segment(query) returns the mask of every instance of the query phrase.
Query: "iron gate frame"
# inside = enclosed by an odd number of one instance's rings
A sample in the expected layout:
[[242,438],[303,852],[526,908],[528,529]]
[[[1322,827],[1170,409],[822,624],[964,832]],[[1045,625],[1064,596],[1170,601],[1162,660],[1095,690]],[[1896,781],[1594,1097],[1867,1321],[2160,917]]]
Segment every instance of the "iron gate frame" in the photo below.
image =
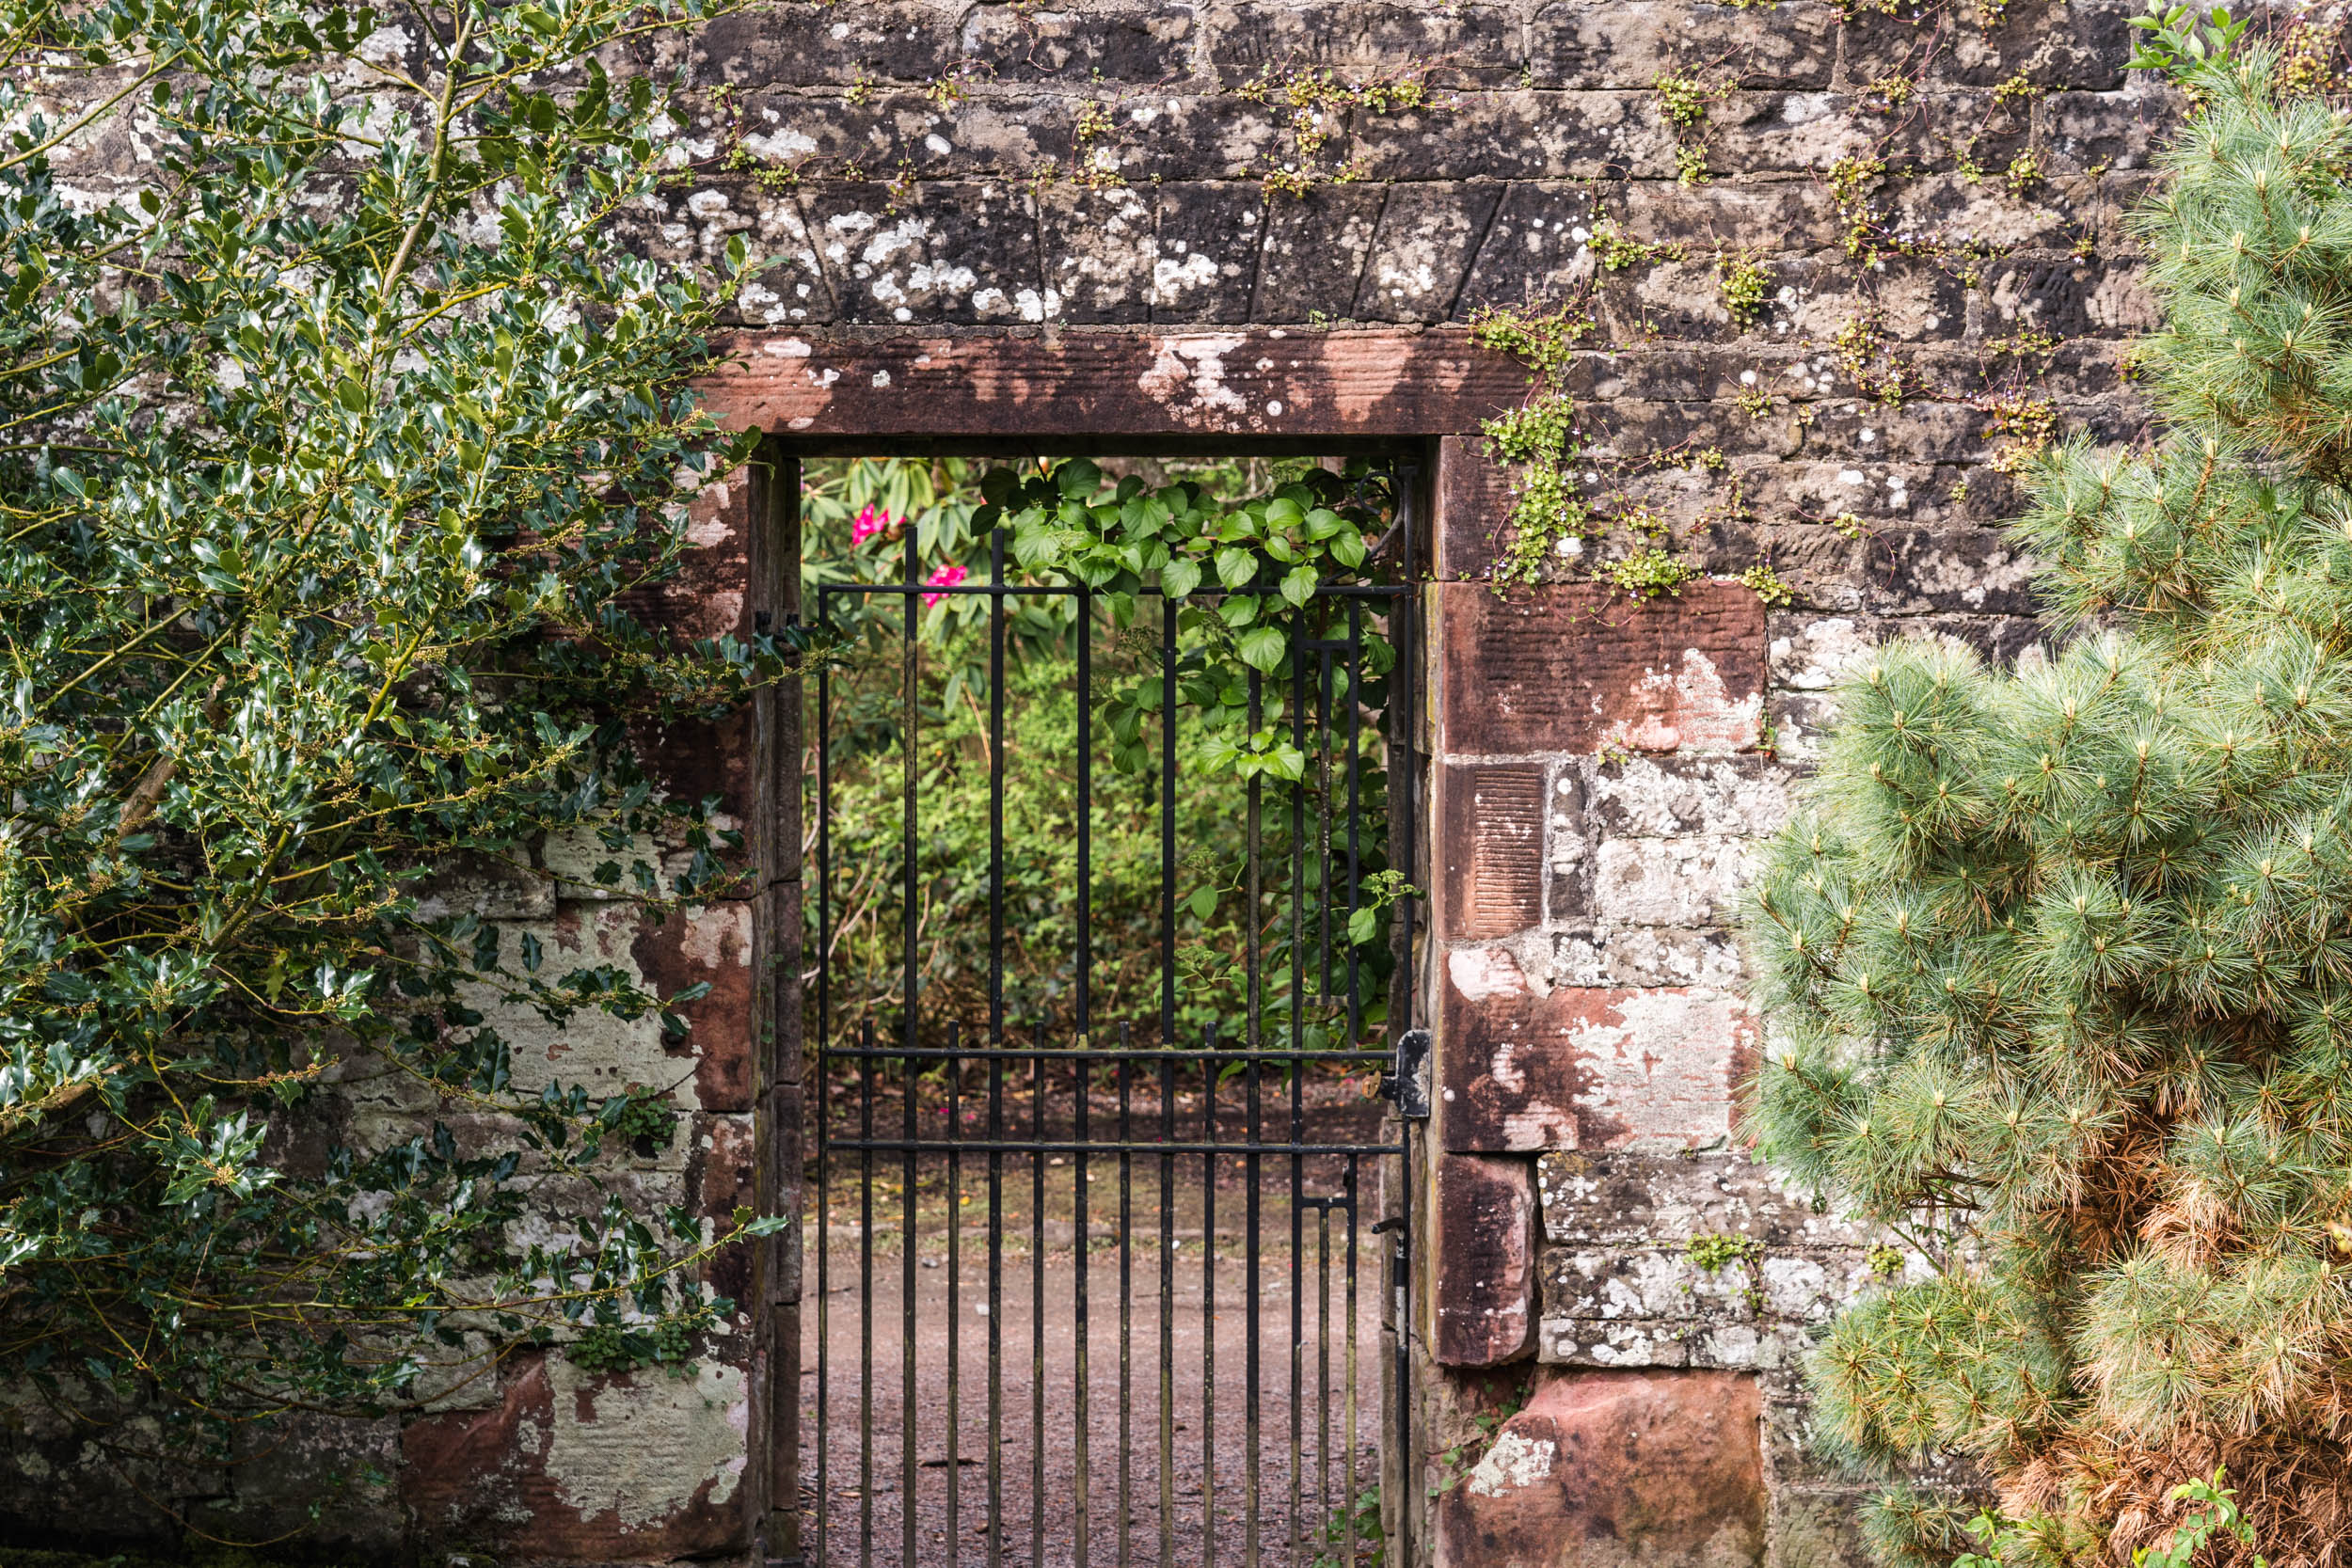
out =
[[[1007,580],[1007,531],[992,531],[987,583],[921,581],[916,540],[907,530],[901,580],[895,583],[818,583],[809,589],[818,628],[836,596],[896,596],[902,604],[902,897],[909,912],[916,906],[920,877],[915,737],[921,646],[918,594],[984,597],[990,601],[990,973],[987,1042],[967,1047],[950,1022],[946,1044],[924,1044],[917,977],[920,969],[913,918],[901,918],[902,1041],[878,1045],[868,1018],[856,1045],[837,1043],[831,972],[832,690],[829,668],[817,672],[817,979],[806,1114],[814,1120],[817,1387],[813,1540],[792,1531],[782,1562],[831,1563],[829,1366],[834,1155],[853,1154],[860,1165],[859,1561],[870,1563],[873,1543],[873,1177],[876,1160],[896,1155],[900,1164],[901,1564],[919,1560],[914,1501],[920,1466],[915,1441],[917,1160],[944,1153],[953,1194],[961,1194],[963,1155],[986,1155],[989,1243],[988,1568],[1002,1568],[1008,1518],[1003,1504],[1003,1164],[1008,1154],[1031,1156],[1033,1287],[1042,1307],[1045,1155],[1073,1159],[1075,1275],[1073,1306],[1077,1416],[1074,1435],[1076,1568],[1089,1568],[1089,1162],[1117,1158],[1120,1192],[1118,1564],[1132,1561],[1133,1165],[1139,1155],[1159,1161],[1159,1562],[1173,1568],[1172,1178],[1176,1161],[1198,1156],[1204,1164],[1202,1455],[1212,1451],[1216,1402],[1216,1165],[1242,1159],[1247,1172],[1247,1293],[1254,1298],[1259,1275],[1261,1161],[1290,1160],[1292,1293],[1288,1517],[1290,1560],[1300,1563],[1303,1406],[1303,1293],[1296,1287],[1308,1241],[1304,1219],[1319,1214],[1316,1235],[1327,1278],[1333,1212],[1347,1214],[1346,1473],[1341,1485],[1345,1562],[1355,1562],[1356,1305],[1359,1238],[1390,1238],[1379,1246],[1388,1292],[1386,1374],[1379,1377],[1384,1476],[1392,1450],[1406,1485],[1384,1534],[1406,1534],[1410,1507],[1416,1130],[1429,1115],[1428,1034],[1414,1025],[1416,898],[1400,897],[1384,1049],[1310,1049],[1302,1041],[1306,781],[1289,783],[1291,890],[1288,1049],[1267,1048],[1263,1038],[1263,937],[1256,920],[1247,921],[1247,1037],[1236,1047],[1220,1047],[1213,1027],[1198,1048],[1176,1044],[1176,692],[1180,604],[1150,587],[1137,599],[1160,603],[1160,1045],[1135,1047],[1124,1024],[1117,1046],[1095,1044],[1091,1010],[1092,766],[1094,738],[1090,635],[1095,591],[1079,584],[1018,583]],[[1075,1043],[1014,1045],[1005,1014],[1005,704],[1008,605],[1023,599],[1076,598],[1076,911]],[[1419,627],[1423,462],[1384,440],[1395,514],[1375,560],[1393,542],[1396,581],[1318,585],[1308,602],[1344,609],[1347,635],[1293,639],[1287,670],[1248,675],[1248,725],[1259,728],[1265,687],[1287,673],[1291,738],[1304,739],[1311,664],[1317,666],[1318,727],[1328,728],[1335,657],[1346,658],[1348,902],[1340,918],[1357,910],[1362,712],[1356,694],[1366,647],[1366,607],[1378,605],[1394,655],[1386,736],[1390,863],[1410,879],[1420,873]],[[1379,1066],[1382,1095],[1391,1101],[1392,1142],[1326,1144],[1305,1142],[1301,1072],[1290,1073],[1290,1132],[1286,1142],[1261,1137],[1264,1073],[1313,1065]],[[877,1136],[873,1073],[879,1062],[986,1063],[989,1131],[984,1140],[962,1137],[956,1113],[961,1074],[949,1073],[948,1136],[925,1139],[916,1124],[915,1099],[910,1091],[898,1137]],[[1243,1069],[1248,1132],[1244,1143],[1217,1139],[1216,1070],[1204,1071],[1203,1135],[1178,1141],[1170,1085],[1178,1066]],[[1068,1139],[1025,1138],[1007,1121],[1002,1095],[1014,1067],[1026,1066],[1034,1085],[1033,1116],[1041,1116],[1052,1068],[1073,1069],[1074,1128]],[[1261,1318],[1247,1314],[1244,1562],[1260,1568]],[[961,1561],[961,1332],[947,1336],[947,1537],[953,1560]],[[862,1087],[858,1136],[834,1136],[825,1087],[829,1067],[853,1063]],[[1120,1098],[1116,1138],[1092,1137],[1083,1074],[1089,1068],[1116,1067]],[[1031,1481],[1043,1487],[1043,1312],[1032,1318]],[[1247,783],[1248,907],[1261,908],[1263,781],[1254,774]],[[1327,985],[1332,970],[1330,809],[1327,787],[1322,797],[1320,972]],[[1368,1230],[1360,1223],[1363,1162],[1393,1161],[1395,1202]],[[1138,1069],[1157,1066],[1160,1075],[1160,1136],[1137,1138],[1130,1093]],[[1346,1160],[1343,1193],[1309,1196],[1303,1163],[1313,1156]],[[952,1199],[947,1226],[948,1322],[955,1323],[961,1285],[961,1227]],[[1358,956],[1346,943],[1348,1039],[1359,1038],[1362,1007]],[[1216,1559],[1216,1486],[1202,1478],[1203,1568]],[[1040,1562],[1045,1544],[1042,1510],[1031,1507],[1031,1565]],[[1327,1282],[1320,1349],[1328,1387]],[[1327,1477],[1328,1409],[1316,1452]],[[798,1417],[787,1463],[803,1471]],[[1364,449],[1364,442],[1303,444],[1301,450]],[[1219,590],[1197,591],[1187,602],[1215,601]]]

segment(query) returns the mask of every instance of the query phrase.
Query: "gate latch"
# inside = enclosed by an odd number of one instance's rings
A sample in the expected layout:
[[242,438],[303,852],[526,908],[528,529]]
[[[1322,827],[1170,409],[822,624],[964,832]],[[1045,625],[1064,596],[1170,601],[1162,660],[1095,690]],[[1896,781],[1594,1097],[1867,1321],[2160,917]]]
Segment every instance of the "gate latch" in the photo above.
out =
[[1426,1029],[1406,1030],[1395,1045],[1391,1069],[1381,1076],[1380,1093],[1394,1102],[1401,1117],[1412,1119],[1425,1119],[1432,1114],[1429,1076],[1431,1036]]

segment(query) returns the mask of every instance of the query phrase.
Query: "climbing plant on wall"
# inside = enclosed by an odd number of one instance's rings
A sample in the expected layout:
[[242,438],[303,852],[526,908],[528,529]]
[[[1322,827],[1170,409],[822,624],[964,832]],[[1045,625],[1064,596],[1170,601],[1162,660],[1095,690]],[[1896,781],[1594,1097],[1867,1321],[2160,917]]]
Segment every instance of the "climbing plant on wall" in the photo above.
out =
[[[135,1408],[166,1423],[141,1439],[184,1457],[229,1447],[233,1424],[288,1409],[380,1409],[417,1397],[425,1362],[443,1385],[502,1349],[583,1323],[599,1365],[674,1355],[717,1307],[692,1277],[730,1224],[626,1207],[609,1176],[613,1144],[669,1141],[667,1097],[525,1074],[512,1027],[649,1020],[682,1037],[684,999],[480,918],[485,893],[532,877],[535,845],[566,830],[605,841],[568,873],[655,915],[728,890],[737,835],[640,767],[631,727],[719,713],[776,667],[774,649],[669,637],[636,610],[678,565],[692,491],[745,457],[682,389],[743,255],[707,284],[639,260],[607,228],[660,180],[662,107],[649,83],[609,81],[596,53],[707,12],[700,0],[456,5],[400,14],[249,1],[0,2],[0,1371],[93,1432]],[[51,155],[100,135],[135,142],[140,177],[95,197],[66,188]]]
[[2140,350],[2166,434],[2143,455],[2064,444],[2026,467],[2033,504],[2016,525],[2067,645],[2011,675],[1940,645],[1895,643],[1871,654],[1847,686],[1820,783],[1771,852],[1749,920],[1772,1032],[1754,1112],[1765,1152],[1809,1188],[1911,1242],[1927,1275],[1874,1291],[1836,1323],[1812,1370],[1824,1425],[1852,1455],[1880,1464],[1953,1453],[1982,1463],[2000,1488],[1993,1515],[1930,1491],[1891,1491],[1872,1525],[1888,1561],[1933,1563],[1991,1541],[2004,1562],[2112,1561],[2143,1547],[2153,1560],[2328,1562],[2347,1537],[2352,1484],[2341,1442],[2352,1346],[2352,1121],[2346,908],[2352,906],[2352,344],[2346,337],[2352,128],[2330,103],[2294,91],[2274,52],[2239,43],[2228,18],[2178,8],[2153,16],[2137,64],[2174,72],[2200,108],[2164,154],[2165,184],[2137,218],[2166,324]]

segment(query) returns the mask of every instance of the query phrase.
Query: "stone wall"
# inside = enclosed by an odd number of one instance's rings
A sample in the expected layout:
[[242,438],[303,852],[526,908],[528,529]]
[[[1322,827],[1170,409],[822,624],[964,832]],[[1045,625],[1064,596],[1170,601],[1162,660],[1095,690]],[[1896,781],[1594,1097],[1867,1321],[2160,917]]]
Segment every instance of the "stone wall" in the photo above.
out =
[[[690,81],[667,211],[641,218],[649,250],[695,261],[741,234],[772,261],[742,301],[739,363],[711,380],[715,404],[780,436],[1302,439],[1358,433],[1424,440],[1438,526],[1428,598],[1431,907],[1422,1004],[1438,1037],[1438,1110],[1423,1180],[1423,1482],[1439,1490],[1421,1547],[1447,1565],[1811,1567],[1859,1561],[1851,1485],[1807,1456],[1798,1363],[1811,1332],[1892,1258],[1765,1178],[1740,1151],[1736,1094],[1758,1042],[1730,928],[1748,856],[1786,813],[1841,663],[1885,636],[1950,635],[2009,657],[2033,640],[2026,568],[2001,537],[2016,449],[2061,427],[2130,439],[2142,416],[2118,367],[2121,341],[2153,322],[2122,224],[2171,103],[2125,70],[2125,0],[1519,0],[1006,4],[777,0],[631,61]],[[767,1528],[771,1411],[769,1347],[791,1337],[796,1291],[788,1248],[721,1283],[746,1307],[699,1380],[590,1379],[531,1356],[360,1445],[388,1477],[343,1534],[356,1550],[485,1548],[516,1558],[629,1561],[742,1554]],[[693,1132],[644,1173],[648,1201],[792,1203],[790,1003],[760,983],[798,928],[783,708],[723,732],[658,741],[696,790],[722,786],[763,828],[771,891],[691,930],[631,936],[565,892],[559,854],[502,916],[681,981],[715,978],[678,1097]],[[1577,479],[1605,517],[1662,522],[1702,575],[1653,602],[1610,595],[1589,570],[1641,542],[1624,529],[1497,593],[1513,475],[1486,456],[1478,424],[1526,394],[1528,376],[1457,325],[1491,305],[1566,307],[1581,330],[1560,374],[1584,426]],[[781,608],[789,514],[737,483],[707,519],[710,555],[677,613],[715,630]],[[61,1497],[76,1440],[19,1428],[4,1508],[25,1519]],[[651,1082],[660,1040],[548,1040]],[[1755,309],[1735,310],[1725,277],[1760,268]]]

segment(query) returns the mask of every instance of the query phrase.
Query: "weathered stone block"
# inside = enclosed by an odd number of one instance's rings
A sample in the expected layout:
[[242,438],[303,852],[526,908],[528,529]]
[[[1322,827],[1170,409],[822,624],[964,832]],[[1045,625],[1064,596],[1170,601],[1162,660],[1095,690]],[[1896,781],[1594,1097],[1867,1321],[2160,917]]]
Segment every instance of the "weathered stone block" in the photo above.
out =
[[1367,184],[1316,184],[1297,198],[1274,198],[1266,207],[1267,225],[1252,307],[1252,319],[1285,322],[1301,320],[1335,300],[1354,301],[1385,198],[1382,189]]
[[1510,467],[1488,456],[1481,436],[1447,436],[1439,442],[1435,487],[1437,513],[1435,552],[1439,580],[1465,581],[1485,579],[1498,556],[1498,541],[1507,524],[1514,481]]
[[1259,248],[1263,236],[1266,201],[1258,185],[1240,183],[1168,183],[1154,189],[1157,249],[1152,270],[1151,301],[1153,320],[1210,324],[1240,323],[1249,318]]
[[1532,1166],[1526,1160],[1452,1155],[1440,1159],[1437,1171],[1432,1291],[1435,1355],[1449,1366],[1484,1367],[1517,1360],[1533,1347],[1535,1294],[1534,1201]]
[[1044,287],[1041,275],[1035,202],[1027,192],[998,185],[944,182],[918,186],[915,203],[892,212],[879,186],[828,184],[812,189],[804,199],[822,264],[843,321],[886,324],[922,319],[964,324],[1040,322],[1061,315],[1061,299]]
[[1767,1508],[1757,1429],[1762,1404],[1754,1378],[1721,1372],[1579,1371],[1547,1377],[1466,1479],[1440,1497],[1436,1510],[1436,1560],[1440,1568],[1734,1568],[1763,1563]]
[[1382,208],[1352,312],[1359,320],[1421,322],[1444,320],[1453,309],[1471,260],[1486,231],[1502,194],[1501,186],[1485,183],[1392,186]]
[[1005,81],[1108,81],[1162,84],[1189,75],[1195,19],[1190,7],[1155,4],[1122,9],[1034,9],[1025,7],[982,5],[970,8],[961,29],[961,51],[971,61],[986,63],[993,79]]
[[1741,839],[1695,835],[1671,838],[1611,838],[1597,845],[1592,911],[1600,922],[1683,927],[1729,925],[1735,920],[1749,870],[1747,842]]
[[1363,161],[1365,174],[1375,180],[1432,181],[1470,179],[1605,180],[1670,178],[1674,170],[1674,140],[1658,117],[1652,92],[1538,93],[1522,91],[1461,93],[1441,107],[1363,118],[1355,126],[1350,147]]
[[1739,80],[1750,87],[1820,87],[1827,85],[1836,51],[1836,10],[1819,0],[1797,0],[1772,8],[1738,8],[1697,0],[1560,0],[1537,9],[1529,27],[1529,84],[1540,87],[1646,89],[1661,77],[1687,66],[1709,66],[1725,59],[1737,62]]
[[2022,326],[2067,339],[2098,335],[2136,334],[2154,330],[2160,323],[2154,301],[2135,261],[2094,255],[2087,258],[2011,257],[1987,267],[1985,286],[1972,305],[1971,332],[1984,338],[2011,335]]
[[554,913],[556,885],[552,877],[524,863],[465,853],[443,861],[417,892],[417,917],[425,921],[469,913],[486,920],[547,918]]
[[1785,766],[1767,754],[1747,753],[1717,757],[1628,756],[1607,760],[1595,768],[1586,792],[1586,817],[1596,832],[1612,836],[1661,838],[1686,835],[1763,836],[1776,831],[1788,815],[1790,777]]
[[1466,316],[1485,307],[1552,303],[1591,276],[1595,263],[1588,246],[1595,204],[1591,191],[1577,183],[1515,181],[1508,184],[1461,289],[1456,314]]
[[1746,984],[1745,967],[1734,937],[1724,930],[1691,930],[1654,927],[1638,927],[1596,933],[1567,933],[1554,937],[1547,974],[1551,985],[1605,989],[1692,988],[1702,990],[1739,990]]
[[1360,77],[1421,66],[1436,84],[1447,86],[1494,85],[1518,79],[1522,64],[1518,26],[1508,7],[1479,3],[1433,7],[1362,0],[1307,0],[1303,3],[1266,4],[1245,1],[1213,8],[1206,17],[1211,59],[1227,86],[1237,86],[1266,71],[1284,71],[1312,65]]
[[957,64],[959,49],[953,11],[907,0],[881,0],[844,9],[817,5],[793,4],[741,10],[712,20],[697,32],[692,50],[692,79],[699,85],[722,81],[742,86],[788,85],[850,85],[863,74],[880,79],[918,82],[943,75]]
[[2031,617],[2039,608],[2033,585],[2034,562],[2016,548],[2007,532],[1974,529],[1946,530],[1883,528],[1875,531],[1866,564],[1870,592],[1866,602],[1882,612],[1906,614],[1941,610]]
[[1603,204],[1621,215],[1627,238],[1648,244],[1681,244],[1705,252],[1720,245],[1772,252],[1808,249],[1835,239],[1838,231],[1836,204],[1820,182],[1713,182],[1691,187],[1667,180],[1636,182],[1622,186]]
[[1504,598],[1475,583],[1444,583],[1435,590],[1442,631],[1441,747],[1453,756],[1594,752],[1608,744],[1641,752],[1725,752],[1755,746],[1760,735],[1764,646],[1762,606],[1752,592],[1737,584],[1693,580],[1676,597],[1631,603],[1585,584],[1539,587]]
[[2121,0],[2010,0],[1998,25],[1988,31],[1963,13],[1921,8],[1890,16],[1857,10],[1844,25],[1843,80],[1857,87],[1899,73],[1987,89],[2024,69],[2034,84],[2107,90],[2121,85],[2129,47],[2125,40],[2124,21],[2138,8]]
[[1080,325],[1136,324],[1148,320],[1152,298],[1152,283],[1158,254],[1152,207],[1146,196],[1128,188],[1091,190],[1073,187],[1048,190],[1040,197],[1040,223],[1050,290],[1060,298],[1064,320]]
[[1449,765],[1442,767],[1438,783],[1439,835],[1436,847],[1444,863],[1437,902],[1437,927],[1441,940],[1483,940],[1508,936],[1539,926],[1544,916],[1545,829],[1549,801],[1547,768],[1541,764]]
[[1756,1033],[1743,1005],[1730,993],[1687,989],[1611,990],[1561,986],[1538,995],[1513,956],[1502,948],[1457,948],[1447,955],[1439,1036],[1442,1131],[1445,1148],[1467,1151],[1692,1148],[1717,1142],[1730,1135],[1736,1086],[1750,1069]]
[[1706,151],[1709,169],[1750,176],[1824,173],[1842,159],[1870,155],[1874,150],[1873,127],[1856,121],[1850,98],[1826,92],[1733,91],[1720,96],[1709,105]]
[[1118,171],[1132,185],[1182,181],[1235,181],[1249,197],[1260,194],[1259,180],[1285,147],[1283,117],[1279,105],[1222,94],[1148,95],[1117,105],[1111,128],[1097,144],[1114,148]]
[[1698,1236],[1734,1234],[1753,1237],[1769,1248],[1865,1247],[1871,1241],[1868,1233],[1812,1209],[1809,1196],[1786,1191],[1767,1168],[1744,1151],[1682,1155],[1578,1151],[1539,1156],[1536,1181],[1545,1238],[1555,1245],[1583,1247],[1680,1245]]
[[703,1363],[688,1380],[653,1370],[608,1379],[585,1374],[562,1356],[526,1354],[508,1365],[501,1403],[492,1409],[425,1416],[404,1431],[401,1492],[426,1541],[470,1547],[513,1546],[540,1559],[654,1561],[740,1550],[746,1520],[738,1494],[745,1473],[743,1431],[748,1413],[745,1375],[723,1357]]

